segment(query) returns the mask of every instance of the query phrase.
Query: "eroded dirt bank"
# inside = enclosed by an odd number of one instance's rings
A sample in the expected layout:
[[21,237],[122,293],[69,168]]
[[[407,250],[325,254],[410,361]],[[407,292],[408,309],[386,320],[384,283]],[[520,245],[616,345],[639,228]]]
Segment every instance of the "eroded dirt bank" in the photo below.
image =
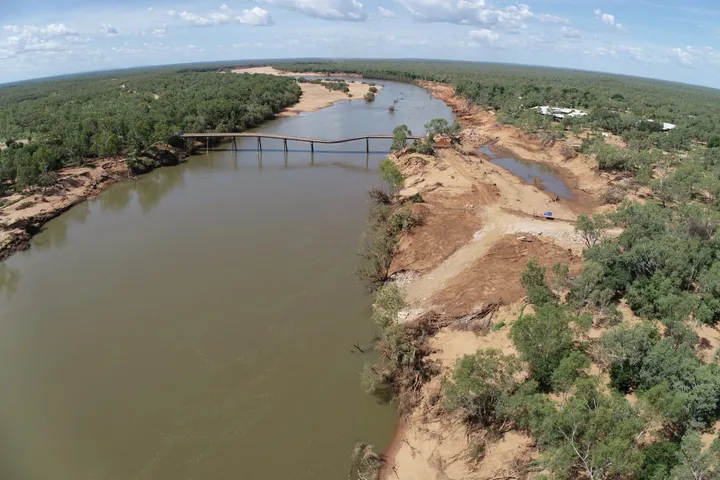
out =
[[[424,82],[424,87],[451,106],[463,128],[460,145],[437,150],[433,157],[402,152],[392,157],[406,176],[401,196],[421,195],[425,202],[413,205],[413,209],[424,217],[424,224],[401,237],[390,271],[405,289],[408,307],[400,316],[400,322],[411,322],[431,312],[442,317],[444,326],[428,341],[433,352],[426,360],[438,366],[439,374],[421,388],[419,405],[403,418],[391,448],[386,452],[387,462],[382,472],[383,478],[406,480],[521,478],[522,468],[538,455],[532,439],[518,432],[510,431],[490,441],[481,460],[472,462],[467,456],[471,440],[461,419],[446,414],[441,406],[441,380],[461,356],[491,347],[510,353],[515,351],[508,332],[524,304],[524,291],[520,284],[520,275],[528,260],[537,259],[541,265],[549,267],[558,262],[570,265],[571,274],[580,272],[583,241],[574,233],[574,222],[578,214],[595,212],[603,208],[605,194],[612,186],[612,177],[599,173],[594,159],[581,155],[567,161],[562,154],[562,143],[545,148],[538,139],[515,128],[500,125],[494,116],[455,96],[451,86]],[[476,149],[490,142],[522,159],[549,165],[574,195],[573,199],[561,199],[524,181],[490,162]],[[492,305],[499,306],[485,321],[485,328],[468,331],[457,326]],[[533,215],[551,210],[557,220],[548,222]]]
[[165,145],[155,146],[143,155],[142,160],[134,165],[137,170],[134,174],[124,157],[117,157],[94,160],[83,166],[65,168],[55,172],[55,183],[48,187],[35,187],[3,198],[0,208],[0,262],[14,253],[29,248],[31,237],[40,232],[44,224],[78,204],[95,197],[115,183],[133,178],[135,174],[146,173],[161,166],[178,165],[181,159],[189,155],[190,151],[180,150]]

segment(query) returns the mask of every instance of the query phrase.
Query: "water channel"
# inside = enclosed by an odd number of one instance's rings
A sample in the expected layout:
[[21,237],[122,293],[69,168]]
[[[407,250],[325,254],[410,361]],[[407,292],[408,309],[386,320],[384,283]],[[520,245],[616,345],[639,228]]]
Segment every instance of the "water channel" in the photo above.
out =
[[[280,141],[264,140],[261,160],[256,153],[254,138],[239,143],[240,152],[216,151],[194,157],[181,166],[160,169],[138,179],[115,185],[95,200],[80,205],[49,223],[28,251],[10,257],[0,270],[0,478],[17,480],[346,479],[352,447],[359,439],[386,448],[395,425],[394,407],[380,404],[360,389],[359,372],[372,355],[354,352],[353,343],[369,344],[375,331],[369,320],[371,298],[351,273],[359,260],[355,253],[367,219],[367,187],[379,183],[377,166],[389,149],[389,141],[371,140],[371,154],[366,158],[364,142],[318,146],[312,158],[306,144],[292,144],[286,159]],[[305,137],[336,138],[389,132],[404,122],[416,133],[433,117],[453,118],[449,108],[418,87],[387,82],[374,103],[343,102],[325,110],[273,121],[258,130]],[[393,115],[387,108],[402,97]]]

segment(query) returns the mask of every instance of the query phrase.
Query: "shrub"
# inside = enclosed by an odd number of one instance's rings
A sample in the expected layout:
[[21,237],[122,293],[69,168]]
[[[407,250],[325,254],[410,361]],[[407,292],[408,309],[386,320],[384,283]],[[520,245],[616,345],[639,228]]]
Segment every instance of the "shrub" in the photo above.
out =
[[375,86],[371,86],[369,89],[369,92],[374,94],[378,92],[378,90]]
[[416,214],[408,207],[403,207],[394,212],[391,216],[388,223],[388,229],[393,236],[403,232],[407,232],[411,230],[415,227],[423,225],[424,221],[422,217]]
[[392,195],[385,191],[384,187],[380,185],[379,186],[369,187],[369,195],[373,203],[378,204],[389,205],[392,200]]
[[561,154],[565,160],[569,160],[575,158],[577,155],[577,151],[573,146],[566,144],[564,144],[561,149]]
[[378,478],[381,469],[384,463],[383,458],[375,452],[373,446],[362,443],[357,443],[354,449],[351,457],[352,463],[350,474],[348,478],[352,480],[369,480]]
[[414,203],[425,203],[425,201],[421,195],[420,193],[415,193],[415,194],[409,197],[408,200],[409,202]]
[[413,142],[408,148],[408,152],[416,153],[426,155],[434,155],[434,148],[433,144],[435,139],[430,135],[424,139],[420,141],[416,139]]
[[375,99],[375,94],[371,92],[368,92],[364,97],[365,101],[368,102],[373,102]]
[[400,170],[396,164],[391,159],[387,158],[379,164],[379,168],[382,180],[386,182],[390,187],[392,191],[396,191],[401,188],[405,179],[405,175]]
[[143,174],[153,170],[159,167],[160,163],[153,159],[145,157],[132,155],[134,156],[127,157],[126,162],[132,174],[135,175]]

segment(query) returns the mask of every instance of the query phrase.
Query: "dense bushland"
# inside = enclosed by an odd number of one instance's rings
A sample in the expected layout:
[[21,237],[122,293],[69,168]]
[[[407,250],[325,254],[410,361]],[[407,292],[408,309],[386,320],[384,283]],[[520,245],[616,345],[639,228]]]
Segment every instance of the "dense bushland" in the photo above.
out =
[[[301,91],[294,79],[267,75],[203,73],[160,70],[141,72],[80,76],[0,86],[0,139],[9,143],[9,148],[0,152],[0,181],[5,187],[15,182],[21,187],[46,181],[47,173],[64,165],[82,162],[86,159],[133,153],[138,156],[156,142],[183,146],[179,134],[188,131],[242,131],[268,119],[285,107],[298,101]],[[30,143],[26,145],[12,140],[30,139]]]
[[[543,453],[543,463],[556,478],[679,480],[696,478],[715,479],[720,475],[720,439],[707,448],[703,446],[698,431],[712,427],[720,417],[720,365],[715,361],[705,364],[695,353],[696,338],[687,327],[662,329],[652,321],[633,325],[625,323],[608,330],[597,344],[585,335],[598,309],[591,304],[561,302],[562,295],[547,282],[545,269],[530,261],[523,275],[523,283],[535,311],[533,315],[521,315],[512,325],[510,334],[520,358],[493,350],[483,350],[459,359],[452,373],[443,383],[444,405],[449,411],[459,411],[470,425],[500,434],[510,428],[525,430],[536,438]],[[570,281],[568,298],[582,299],[592,296],[581,277]],[[589,373],[592,360],[610,373],[610,385],[604,386],[602,377]],[[634,393],[640,401],[631,404],[623,395]],[[520,376],[523,364],[527,376]]]

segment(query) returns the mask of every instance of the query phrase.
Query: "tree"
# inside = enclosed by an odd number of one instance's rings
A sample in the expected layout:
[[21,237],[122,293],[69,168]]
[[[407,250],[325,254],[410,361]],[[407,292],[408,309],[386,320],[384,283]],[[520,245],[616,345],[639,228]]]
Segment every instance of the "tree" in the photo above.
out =
[[607,225],[607,221],[605,217],[600,215],[589,217],[585,214],[581,214],[577,218],[575,229],[576,232],[579,233],[588,248],[592,247],[598,243],[602,238],[605,232]]
[[564,358],[569,355],[573,347],[573,332],[569,325],[570,319],[564,307],[551,304],[544,304],[537,307],[535,315],[523,315],[514,323],[510,332],[510,336],[516,347],[522,354],[521,359],[528,363],[532,377],[536,380],[543,391],[551,390],[553,374]]
[[436,118],[425,124],[424,127],[427,133],[436,136],[440,135],[447,136],[452,136],[456,135],[460,132],[461,128],[460,124],[455,120],[451,125],[445,118]]
[[538,264],[537,260],[531,259],[526,264],[526,268],[521,274],[521,284],[525,289],[529,302],[535,305],[542,305],[547,303],[551,303],[555,301],[555,297],[546,280],[545,275],[546,269]]
[[497,349],[480,350],[473,355],[466,355],[457,361],[450,378],[443,381],[443,390],[445,398],[445,407],[451,411],[462,410],[469,421],[480,423],[486,427],[499,423],[502,419],[498,409],[503,397],[512,393],[517,388],[518,383],[515,377],[521,370],[521,366],[517,358],[511,355],[505,355]]
[[589,358],[584,353],[575,351],[571,353],[563,359],[554,371],[552,375],[552,386],[554,391],[559,392],[568,392],[575,384],[577,380],[585,375],[584,371],[589,368],[591,363]]
[[386,182],[394,192],[401,188],[405,179],[405,175],[400,170],[396,164],[389,158],[382,161],[379,165],[382,180]]
[[605,333],[601,339],[603,360],[609,365],[612,385],[623,392],[628,392],[637,387],[640,382],[640,372],[648,354],[661,338],[657,329],[651,323],[644,323],[636,326],[621,325]]
[[677,458],[679,447],[677,443],[665,441],[659,441],[646,446],[642,450],[643,462],[637,476],[641,480],[666,480],[672,469],[678,462]]
[[405,148],[407,142],[408,136],[412,136],[412,132],[408,128],[406,125],[398,125],[393,131],[393,142],[391,146],[391,151],[397,151]]
[[704,451],[702,441],[699,433],[695,431],[690,431],[682,438],[678,455],[679,464],[672,469],[670,476],[670,480],[712,480],[720,478],[720,439],[715,439],[709,448]]
[[597,378],[590,378],[579,381],[574,395],[566,401],[562,408],[551,411],[538,433],[540,442],[547,450],[546,455],[554,474],[561,479],[578,479],[576,471],[581,471],[585,477],[594,480],[614,478],[624,478],[636,472],[642,463],[642,455],[638,449],[637,440],[643,428],[643,421],[632,406],[621,396],[602,394],[597,387]]

